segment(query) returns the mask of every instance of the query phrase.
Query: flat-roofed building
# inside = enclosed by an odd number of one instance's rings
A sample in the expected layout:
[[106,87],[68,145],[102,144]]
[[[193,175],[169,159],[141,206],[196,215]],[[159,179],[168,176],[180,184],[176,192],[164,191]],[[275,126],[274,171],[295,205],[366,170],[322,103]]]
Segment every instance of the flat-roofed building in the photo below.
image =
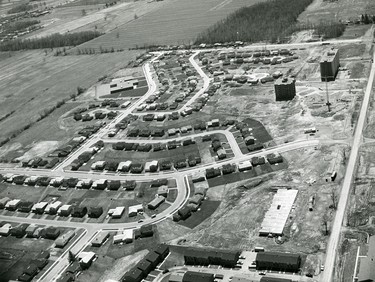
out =
[[270,207],[266,213],[262,223],[259,233],[260,236],[279,236],[283,235],[283,230],[288,218],[291,209],[298,194],[298,190],[292,189],[289,190],[285,189],[278,189],[274,197]]
[[339,57],[339,53],[338,49],[332,49],[325,53],[322,57],[320,63],[321,82],[322,81],[334,81],[338,72],[340,64]]
[[293,78],[289,78],[285,77],[286,78],[280,78],[275,81],[274,85],[275,91],[276,101],[284,101],[291,100],[295,97],[296,93],[295,81]]
[[113,212],[112,214],[112,218],[121,218],[121,217],[123,214],[125,210],[125,207],[123,206],[119,207],[116,207]]
[[301,262],[301,255],[292,253],[270,252],[258,252],[256,258],[256,270],[269,270],[280,271],[297,272],[300,270]]

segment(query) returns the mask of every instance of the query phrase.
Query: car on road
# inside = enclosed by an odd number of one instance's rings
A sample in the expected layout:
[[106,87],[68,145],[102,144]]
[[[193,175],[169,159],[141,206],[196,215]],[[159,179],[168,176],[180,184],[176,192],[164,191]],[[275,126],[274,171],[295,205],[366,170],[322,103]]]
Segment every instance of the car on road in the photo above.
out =
[[267,274],[264,272],[260,272],[259,275],[265,276]]
[[323,271],[324,271],[325,267],[322,263],[320,270]]
[[143,221],[141,218],[138,222],[138,223],[142,223]]
[[150,218],[155,218],[156,216],[156,214],[154,214],[150,216],[152,217]]

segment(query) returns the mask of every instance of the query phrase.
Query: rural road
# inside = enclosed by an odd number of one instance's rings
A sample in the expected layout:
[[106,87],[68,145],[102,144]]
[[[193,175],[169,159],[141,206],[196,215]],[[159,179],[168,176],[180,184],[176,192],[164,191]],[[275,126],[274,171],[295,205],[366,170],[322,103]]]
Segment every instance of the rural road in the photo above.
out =
[[[341,192],[339,201],[337,207],[335,218],[331,229],[331,233],[326,251],[325,270],[323,273],[320,281],[325,282],[333,281],[333,277],[335,265],[335,260],[338,254],[338,250],[341,230],[348,200],[351,186],[355,173],[359,150],[363,140],[363,130],[365,125],[367,113],[372,92],[375,73],[375,62],[372,62],[371,70],[363,101],[354,136],[350,155]],[[375,59],[375,52],[374,50],[373,58]]]

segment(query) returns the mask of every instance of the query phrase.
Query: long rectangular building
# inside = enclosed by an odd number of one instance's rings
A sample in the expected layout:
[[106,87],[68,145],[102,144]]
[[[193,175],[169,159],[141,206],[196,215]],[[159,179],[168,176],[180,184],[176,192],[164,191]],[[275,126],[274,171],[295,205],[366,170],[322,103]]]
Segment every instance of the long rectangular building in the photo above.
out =
[[269,252],[258,252],[256,258],[256,270],[268,270],[281,271],[294,272],[298,272],[301,266],[301,256],[298,254],[289,253]]
[[292,190],[282,189],[278,189],[273,199],[271,206],[267,212],[266,211],[265,217],[261,225],[261,228],[259,232],[259,236],[279,236],[283,235],[283,230],[288,218],[291,209],[299,190],[290,189]]

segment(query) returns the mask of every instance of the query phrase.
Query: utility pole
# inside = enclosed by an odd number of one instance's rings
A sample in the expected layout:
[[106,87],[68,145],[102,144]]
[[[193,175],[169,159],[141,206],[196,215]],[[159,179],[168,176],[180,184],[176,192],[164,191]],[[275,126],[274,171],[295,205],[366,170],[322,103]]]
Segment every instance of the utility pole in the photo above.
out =
[[328,112],[331,112],[331,103],[329,101],[328,85],[328,76],[325,77],[326,85],[326,100],[327,100],[326,104],[328,108]]

